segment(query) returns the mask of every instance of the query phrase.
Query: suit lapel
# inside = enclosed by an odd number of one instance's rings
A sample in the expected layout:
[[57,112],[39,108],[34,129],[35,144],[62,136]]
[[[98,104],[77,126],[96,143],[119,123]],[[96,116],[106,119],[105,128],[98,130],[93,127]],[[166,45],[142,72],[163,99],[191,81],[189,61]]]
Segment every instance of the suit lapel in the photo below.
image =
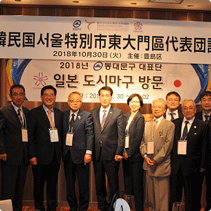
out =
[[[57,110],[53,108],[54,111],[54,123],[56,128],[58,128],[58,120],[59,120],[58,113]],[[49,120],[48,120],[49,121]],[[50,122],[49,123],[50,123]]]
[[[43,116],[43,126],[47,128],[48,130],[50,127],[50,123],[47,115],[43,107],[43,105],[41,105],[40,108],[41,115]],[[55,114],[55,109],[54,111],[54,116]]]
[[154,133],[154,137],[159,136],[160,136],[160,132],[165,124],[165,121],[168,121],[164,118],[163,118],[157,128]]
[[83,113],[82,110],[79,110],[77,117],[74,123],[74,129],[76,129],[81,122],[83,117]]
[[70,115],[70,110],[66,111],[65,111],[64,115],[65,113],[64,117],[63,122],[64,120],[64,130],[66,133],[69,129],[69,125]]
[[181,118],[181,119],[179,119],[177,123],[175,125],[175,131],[179,131],[174,133],[176,134],[176,138],[174,139],[179,140],[181,139],[181,133],[183,118]]
[[101,131],[100,118],[100,108],[99,106],[96,110],[96,113],[92,115],[95,115],[92,117],[96,117],[96,126],[97,126],[99,131]]
[[[130,124],[129,129],[130,131],[131,127],[133,127],[134,123],[137,121],[139,114],[139,112],[137,112]],[[128,117],[127,122],[130,116],[129,114]]]
[[108,124],[108,123],[110,120],[113,114],[113,110],[114,110],[112,106],[111,107],[108,112],[104,126],[102,131],[105,129]]
[[21,127],[21,123],[17,114],[13,106],[11,105],[10,104],[9,113],[11,117],[14,121],[14,123],[15,121],[17,125]]
[[195,118],[188,133],[187,136],[187,140],[191,139],[191,138],[194,134],[194,132],[195,134],[198,127],[198,122],[197,118]]
[[153,119],[151,120],[146,123],[147,125],[147,127],[145,127],[145,130],[147,141],[151,141],[150,140],[152,141],[153,135],[153,122],[154,120]]

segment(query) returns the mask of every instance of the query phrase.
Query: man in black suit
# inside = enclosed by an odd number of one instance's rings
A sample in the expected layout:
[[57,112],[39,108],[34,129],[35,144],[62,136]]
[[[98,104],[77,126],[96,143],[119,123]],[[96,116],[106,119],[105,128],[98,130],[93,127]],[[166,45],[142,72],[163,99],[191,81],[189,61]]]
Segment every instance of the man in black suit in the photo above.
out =
[[166,103],[167,109],[163,116],[164,116],[164,118],[170,121],[174,121],[172,120],[183,117],[183,115],[178,109],[180,105],[180,102],[181,98],[179,94],[177,92],[173,91],[171,92],[169,92],[166,96]]
[[182,188],[184,185],[185,199],[185,211],[199,211],[201,207],[200,202],[200,198],[198,194],[200,190],[200,172],[205,172],[206,156],[206,151],[208,135],[208,125],[201,120],[195,118],[196,108],[194,101],[190,99],[185,99],[182,105],[182,112],[185,118],[180,118],[173,121],[175,124],[175,131],[174,144],[171,157],[171,167],[172,171],[171,176],[171,207],[174,201],[175,202],[181,201],[182,192]]
[[[124,133],[123,112],[119,109],[112,107],[110,103],[111,103],[113,91],[110,87],[105,86],[100,89],[98,93],[101,107],[96,108],[91,111],[93,117],[94,123],[95,143],[95,147],[94,166],[96,186],[96,190],[99,210],[107,210],[108,206],[111,202],[114,195],[118,190],[118,179],[119,161],[121,161],[123,157],[124,143]],[[105,172],[106,172],[108,179],[110,189],[109,204],[106,199],[107,195],[105,181]]]
[[40,106],[31,110],[29,114],[29,124],[28,128],[29,134],[29,151],[30,161],[32,165],[32,169],[34,178],[34,196],[35,208],[42,211],[46,210],[43,204],[43,198],[44,184],[47,180],[47,211],[56,211],[57,203],[57,189],[58,173],[60,165],[61,159],[61,153],[62,131],[62,112],[58,109],[52,106],[55,103],[57,90],[52,86],[49,85],[42,88],[41,93],[41,99],[43,104]]
[[70,110],[63,112],[63,157],[65,173],[66,180],[66,184],[67,200],[69,204],[71,211],[77,211],[77,200],[75,190],[75,185],[76,175],[77,175],[79,190],[79,211],[85,211],[88,209],[89,201],[89,164],[91,161],[91,157],[93,149],[94,140],[93,121],[92,117],[90,113],[82,110],[80,108],[82,105],[82,98],[79,92],[72,92],[68,98],[68,103]]
[[[202,189],[202,185],[204,177],[205,175],[206,179],[206,188],[207,186],[206,193],[207,205],[205,209],[205,211],[209,211],[211,208],[211,179],[210,181],[211,175],[211,142],[209,141],[208,140],[207,155],[207,159],[205,171],[201,173],[201,179],[200,181],[201,185],[201,189],[199,192],[199,197],[201,197]],[[196,118],[200,119],[209,124],[209,140],[211,140],[211,120],[210,116],[211,112],[211,92],[209,91],[205,91],[200,94],[201,105],[202,111],[196,113]]]
[[2,180],[1,187],[1,199],[12,199],[13,207],[14,211],[22,211],[22,206],[24,186],[25,183],[27,170],[29,162],[28,157],[27,141],[28,141],[27,131],[28,115],[28,109],[22,106],[25,96],[25,88],[21,85],[13,85],[10,89],[10,96],[12,100],[11,104],[3,106],[0,110],[0,159],[2,160],[1,165]]

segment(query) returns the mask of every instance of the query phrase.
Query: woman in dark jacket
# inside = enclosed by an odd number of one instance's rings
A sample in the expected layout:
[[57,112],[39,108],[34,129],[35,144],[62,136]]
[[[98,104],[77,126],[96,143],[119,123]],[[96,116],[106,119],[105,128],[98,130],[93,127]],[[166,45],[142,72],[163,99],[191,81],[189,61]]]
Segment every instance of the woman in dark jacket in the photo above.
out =
[[125,186],[125,190],[127,195],[134,195],[135,201],[135,205],[136,211],[143,211],[143,159],[140,153],[139,147],[143,137],[145,124],[143,115],[140,112],[140,110],[143,105],[142,97],[138,94],[131,94],[127,100],[127,104],[129,105],[130,109],[130,113],[124,114],[125,132],[125,147],[123,163],[123,170]]

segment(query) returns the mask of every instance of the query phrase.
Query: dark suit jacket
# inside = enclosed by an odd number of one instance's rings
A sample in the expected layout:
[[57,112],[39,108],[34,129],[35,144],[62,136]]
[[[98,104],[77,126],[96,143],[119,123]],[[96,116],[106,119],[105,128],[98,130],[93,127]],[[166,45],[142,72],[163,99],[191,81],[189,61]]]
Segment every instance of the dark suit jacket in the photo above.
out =
[[194,120],[187,136],[187,155],[177,155],[177,150],[178,140],[180,139],[181,135],[181,129],[183,118],[180,118],[173,121],[175,124],[175,129],[174,144],[171,156],[171,160],[172,174],[177,174],[180,166],[181,166],[181,170],[184,176],[191,176],[195,173],[199,173],[201,168],[205,168],[206,156],[206,151],[208,135],[208,125],[204,122],[203,121],[196,118]]
[[[143,159],[140,152],[140,145],[143,137],[145,124],[143,115],[139,112],[138,112],[133,119],[129,127],[129,148],[127,149],[126,150],[130,161],[143,161]],[[124,115],[124,123],[125,129],[130,116],[130,113],[128,113]]]
[[70,150],[71,156],[74,163],[76,164],[80,164],[84,163],[84,156],[86,152],[86,150],[90,150],[93,151],[94,147],[94,136],[93,121],[92,117],[90,113],[79,109],[79,111],[76,119],[74,123],[73,130],[74,135],[73,138],[73,146],[70,147],[66,145],[66,133],[68,132],[69,128],[70,110],[64,112],[63,115],[63,159],[65,159],[65,157],[68,151],[69,148]]
[[[183,116],[182,111],[181,113],[178,109],[179,118],[183,118]],[[166,117],[166,111],[163,116],[165,119]]]
[[[28,163],[28,154],[27,143],[23,143],[22,140],[22,133],[21,129],[22,127],[18,116],[15,110],[11,104],[3,106],[0,110],[0,154],[7,154],[7,160],[8,164],[17,165],[21,163],[23,156],[23,150],[26,152],[25,157],[25,162]],[[22,107],[26,120],[27,123],[28,121],[28,109],[24,107]]]
[[[197,118],[201,120],[203,120],[202,115],[202,111],[200,111],[196,113],[195,116]],[[211,124],[211,118],[209,118],[209,122],[207,123]]]
[[[207,146],[207,155],[206,162],[207,160],[206,165],[210,170],[211,166],[211,119],[210,117],[208,122],[209,128],[209,136]],[[198,112],[197,112],[195,116],[197,118],[203,120],[202,115],[202,111]]]
[[119,109],[111,106],[110,110],[109,110],[103,130],[101,132],[100,117],[100,107],[96,108],[91,111],[93,117],[94,123],[95,143],[95,159],[99,161],[101,148],[100,146],[100,142],[102,142],[102,155],[103,159],[108,160],[113,160],[116,154],[117,155],[123,155],[124,145],[124,131],[123,116],[123,112]]
[[54,151],[56,152],[56,155],[58,163],[60,163],[61,158],[61,154],[62,132],[62,118],[63,116],[62,111],[54,107],[54,114],[55,126],[58,130],[59,140],[59,142],[51,143],[50,141],[50,137],[49,133],[50,123],[43,107],[43,105],[39,106],[39,107],[32,109],[29,113],[28,136],[29,134],[29,154],[30,158],[36,157],[37,159],[37,163],[40,164],[46,165],[50,163],[53,159]]

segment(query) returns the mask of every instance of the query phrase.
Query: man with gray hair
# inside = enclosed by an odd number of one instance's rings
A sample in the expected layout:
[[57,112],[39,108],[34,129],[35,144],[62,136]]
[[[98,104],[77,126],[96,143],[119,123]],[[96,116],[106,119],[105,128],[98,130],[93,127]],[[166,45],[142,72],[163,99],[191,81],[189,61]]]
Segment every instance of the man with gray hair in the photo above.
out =
[[94,140],[93,119],[91,113],[81,110],[82,102],[82,98],[80,92],[72,92],[68,97],[68,105],[71,108],[63,113],[63,157],[64,167],[66,180],[66,184],[67,200],[71,211],[77,211],[77,201],[75,189],[76,175],[78,180],[79,192],[79,211],[84,211],[88,210],[89,200],[89,168],[91,160],[92,153],[94,148]]
[[200,178],[200,172],[203,172],[205,169],[206,155],[206,150],[208,135],[208,124],[199,119],[195,118],[196,110],[196,105],[192,99],[184,99],[182,106],[182,112],[184,116],[183,118],[176,119],[172,122],[175,124],[175,132],[173,149],[171,155],[171,167],[172,171],[171,176],[171,201],[170,208],[174,202],[178,202],[181,201],[182,195],[182,189],[184,186],[185,200],[185,211],[200,211],[200,197],[199,195],[201,187]]
[[143,167],[145,171],[146,179],[146,183],[147,201],[149,208],[155,211],[168,211],[169,207],[169,183],[171,171],[170,162],[170,154],[173,146],[174,130],[175,127],[173,123],[165,119],[163,116],[166,110],[166,106],[165,101],[161,98],[153,100],[152,105],[152,113],[154,117],[151,121],[147,122],[145,126],[145,133],[143,141],[141,142],[140,151],[144,159]]

